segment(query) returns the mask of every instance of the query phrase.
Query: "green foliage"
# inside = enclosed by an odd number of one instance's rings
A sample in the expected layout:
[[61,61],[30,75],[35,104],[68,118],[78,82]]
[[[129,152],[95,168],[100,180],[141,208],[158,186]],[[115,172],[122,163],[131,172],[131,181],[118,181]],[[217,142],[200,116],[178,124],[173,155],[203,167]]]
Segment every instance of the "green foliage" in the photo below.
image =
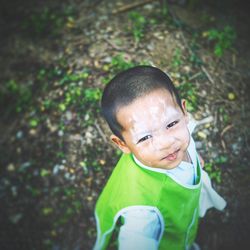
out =
[[50,9],[52,8],[45,7],[38,12],[34,13],[27,17],[25,21],[23,22],[22,26],[25,31],[32,32],[35,36],[50,35],[57,35],[59,31],[63,28],[66,22],[67,21],[72,20],[72,16],[75,15],[75,11],[72,7],[58,8]]
[[106,77],[102,78],[102,82],[103,84],[107,84],[111,79],[111,78],[119,72],[130,68],[136,65],[136,64],[129,59],[125,57],[126,56],[122,53],[119,54],[112,57],[111,63],[108,64],[104,66],[104,70],[107,71],[108,71],[108,75]]
[[204,168],[208,173],[211,179],[212,180],[213,180],[218,183],[221,183],[221,170],[217,168],[210,162],[209,163],[205,163]]
[[203,32],[203,37],[207,38],[209,42],[213,42],[214,44],[214,53],[217,57],[221,57],[224,54],[225,50],[232,48],[233,43],[236,38],[236,33],[234,29],[230,26],[226,26],[223,30],[215,29],[216,28],[207,30],[209,31]]
[[58,75],[62,78],[59,80],[59,84],[62,85],[64,85],[68,83],[77,82],[85,80],[89,77],[89,72],[87,70],[83,70],[83,71],[75,73],[71,72],[65,73],[67,74],[62,74],[60,70],[59,73],[60,71],[60,75]]
[[91,102],[96,102],[100,100],[101,96],[101,90],[97,88],[88,88],[84,90],[84,97],[86,101]]
[[160,1],[162,2],[162,12],[163,16],[167,17],[165,16],[167,16],[169,11],[168,10],[168,5],[167,0]]
[[39,122],[37,118],[32,118],[34,119],[31,119],[29,123],[30,127],[34,127],[33,128],[38,126]]
[[112,59],[111,63],[112,71],[115,72],[122,71],[134,66],[136,65],[130,60],[129,60],[125,58],[124,54],[119,54],[115,56]]
[[146,18],[138,12],[136,11],[131,11],[128,15],[128,17],[131,23],[132,31],[133,36],[136,42],[137,44],[144,35],[144,32],[147,22]]
[[203,63],[201,59],[198,55],[197,51],[199,50],[199,34],[196,32],[194,32],[192,36],[191,43],[190,42],[191,55],[189,57],[189,61],[195,66],[201,66]]
[[206,162],[204,167],[205,169],[208,173],[211,179],[218,183],[218,184],[221,183],[221,173],[222,175],[221,166],[222,166],[228,162],[228,157],[225,155],[220,155],[214,160],[207,163]]
[[223,107],[220,107],[218,111],[219,111],[219,114],[224,124],[224,125],[229,123],[230,119],[230,117],[228,113],[228,110]]
[[[11,79],[4,84],[1,89],[0,95],[0,99],[1,107],[5,107],[7,106],[9,113],[14,112],[18,113],[22,111],[30,105],[32,99],[32,95],[31,86],[28,84],[22,84],[13,79]],[[12,105],[5,105],[9,103],[13,104]]]
[[40,70],[38,74],[39,79],[45,81],[47,76],[47,78],[54,82],[55,86],[60,86],[61,90],[45,97],[41,102],[41,110],[47,110],[55,108],[61,112],[65,112],[67,109],[72,108],[78,111],[91,106],[91,107],[96,106],[101,96],[101,91],[97,88],[89,88],[85,84],[89,77],[89,73],[87,69],[85,69],[79,72],[66,71],[62,68],[56,68],[51,70],[46,71],[45,69]]
[[179,90],[181,97],[187,100],[186,106],[187,104],[187,110],[190,112],[195,112],[198,108],[198,97],[196,93],[197,90],[195,85],[193,83],[189,82],[185,82],[178,86],[177,87],[178,91]]
[[178,48],[176,48],[173,55],[172,61],[171,63],[174,68],[178,68],[182,63],[182,61],[181,56],[182,58],[181,50]]
[[98,102],[101,96],[101,92],[100,89],[96,88],[85,88],[75,83],[71,83],[68,87],[66,87],[63,93],[63,96],[62,101],[58,106],[59,110],[63,112],[69,107],[72,106],[79,108],[86,106],[86,104],[94,105]]
[[64,21],[63,17],[59,16],[59,14],[54,12],[47,8],[45,8],[39,13],[32,14],[24,23],[22,27],[26,30],[33,32],[33,34],[38,35],[43,35],[47,33],[57,32],[63,26],[64,22]]

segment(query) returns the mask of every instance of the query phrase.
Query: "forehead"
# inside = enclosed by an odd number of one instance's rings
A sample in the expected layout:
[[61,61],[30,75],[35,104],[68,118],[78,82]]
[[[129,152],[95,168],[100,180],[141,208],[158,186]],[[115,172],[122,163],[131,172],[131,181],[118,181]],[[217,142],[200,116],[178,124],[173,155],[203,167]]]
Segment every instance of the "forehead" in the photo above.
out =
[[124,129],[124,130],[133,128],[134,129],[139,126],[148,127],[152,127],[155,123],[164,122],[181,113],[181,110],[172,96],[167,90],[161,89],[153,91],[144,96],[137,98],[135,101],[128,105],[120,108],[117,113],[117,119],[120,124]]

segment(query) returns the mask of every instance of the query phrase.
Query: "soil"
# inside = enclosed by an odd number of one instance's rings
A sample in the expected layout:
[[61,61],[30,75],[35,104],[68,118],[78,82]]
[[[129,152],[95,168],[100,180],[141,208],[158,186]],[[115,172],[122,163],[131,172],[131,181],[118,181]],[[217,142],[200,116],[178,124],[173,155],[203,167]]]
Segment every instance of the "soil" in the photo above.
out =
[[[227,206],[223,212],[211,208],[201,220],[197,240],[202,250],[233,249],[248,249],[250,245],[249,236],[250,229],[249,202],[250,198],[249,149],[250,138],[249,73],[250,54],[249,25],[248,10],[244,2],[232,1],[169,1],[167,17],[162,15],[160,1],[153,1],[130,10],[114,12],[135,1],[108,1],[104,0],[86,1],[46,1],[38,2],[13,0],[2,4],[0,21],[1,53],[0,95],[1,99],[0,142],[0,196],[1,200],[0,209],[0,249],[39,249],[68,250],[92,249],[96,237],[94,213],[94,205],[120,154],[108,141],[109,131],[98,111],[98,101],[93,97],[86,97],[85,102],[71,100],[66,109],[61,105],[74,80],[81,88],[104,88],[103,80],[113,74],[116,65],[112,59],[117,58],[120,69],[124,66],[118,56],[123,54],[125,62],[135,64],[146,62],[161,68],[167,72],[192,105],[191,116],[199,122],[194,134],[198,149],[205,161],[212,164],[204,165],[211,177],[214,188],[227,200]],[[238,36],[233,44],[220,58],[213,53],[214,43],[202,36],[203,32],[211,28],[221,28],[227,25],[233,26]],[[134,26],[128,16],[129,11],[138,11],[148,22],[139,41],[135,41],[132,32]],[[87,70],[87,75],[82,82],[77,78],[64,78],[83,71]],[[191,82],[192,86],[186,94],[182,87],[184,82]],[[48,107],[44,104],[47,99],[53,103]],[[7,82],[9,87],[12,92],[6,91]],[[197,96],[193,101],[191,95]],[[15,82],[19,90],[15,90]]]

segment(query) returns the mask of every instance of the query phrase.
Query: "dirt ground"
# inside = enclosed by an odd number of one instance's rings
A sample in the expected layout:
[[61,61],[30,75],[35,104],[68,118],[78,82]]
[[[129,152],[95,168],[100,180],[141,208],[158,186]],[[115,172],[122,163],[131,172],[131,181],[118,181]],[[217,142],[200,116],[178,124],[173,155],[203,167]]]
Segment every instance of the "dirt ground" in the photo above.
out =
[[[249,126],[250,122],[249,87],[250,74],[249,69],[250,57],[249,22],[247,5],[242,1],[186,1],[169,1],[167,14],[163,15],[159,0],[128,9],[122,9],[135,1],[78,0],[23,2],[18,0],[2,3],[0,23],[1,86],[0,158],[0,249],[34,249],[73,250],[92,249],[96,234],[95,230],[94,207],[97,198],[120,154],[108,141],[109,132],[99,113],[99,98],[106,81],[116,72],[128,66],[146,62],[159,67],[168,73],[189,104],[192,117],[199,122],[194,134],[199,151],[207,163],[205,167],[211,177],[214,187],[227,201],[227,208],[222,212],[211,209],[201,221],[197,240],[202,250],[233,249],[248,249],[250,228],[249,203],[250,198],[249,149],[250,137]],[[234,27],[237,37],[232,46],[220,57],[215,55],[213,49],[215,44],[206,38],[206,31],[212,28],[222,28],[227,25]],[[138,28],[136,33],[135,25],[142,16],[143,31]],[[136,12],[137,16],[133,22],[129,13]]]

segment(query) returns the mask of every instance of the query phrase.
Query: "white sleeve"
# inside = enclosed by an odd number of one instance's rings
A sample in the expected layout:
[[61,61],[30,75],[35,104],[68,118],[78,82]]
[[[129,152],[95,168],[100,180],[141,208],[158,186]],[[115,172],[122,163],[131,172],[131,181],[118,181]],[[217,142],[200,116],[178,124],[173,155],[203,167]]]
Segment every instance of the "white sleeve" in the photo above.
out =
[[201,190],[200,200],[199,205],[200,209],[199,213],[200,217],[203,217],[208,209],[214,207],[219,210],[223,210],[224,209],[226,205],[226,201],[212,188],[211,181],[207,173],[202,169],[201,174],[202,185]]
[[158,250],[159,241],[161,230],[161,223],[159,217],[156,212],[152,210],[142,209],[138,209],[136,210],[131,210],[126,212],[122,215],[124,219],[124,223],[121,227],[119,233],[118,239],[119,245],[119,250]]

